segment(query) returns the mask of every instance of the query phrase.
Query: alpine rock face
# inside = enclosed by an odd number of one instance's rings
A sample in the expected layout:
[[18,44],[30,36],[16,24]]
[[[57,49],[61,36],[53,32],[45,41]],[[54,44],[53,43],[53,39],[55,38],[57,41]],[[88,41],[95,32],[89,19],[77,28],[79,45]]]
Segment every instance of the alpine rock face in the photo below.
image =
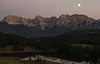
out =
[[14,34],[21,35],[19,36],[32,37],[47,37],[54,36],[62,34],[66,32],[78,30],[94,29],[100,29],[100,20],[96,20],[85,15],[74,14],[70,16],[71,15],[65,14],[63,14],[58,18],[54,16],[49,18],[45,18],[41,16],[37,15],[39,16],[37,16],[33,19],[28,19],[12,15],[10,15],[4,18],[0,23],[1,24],[0,27],[0,31],[3,32]]

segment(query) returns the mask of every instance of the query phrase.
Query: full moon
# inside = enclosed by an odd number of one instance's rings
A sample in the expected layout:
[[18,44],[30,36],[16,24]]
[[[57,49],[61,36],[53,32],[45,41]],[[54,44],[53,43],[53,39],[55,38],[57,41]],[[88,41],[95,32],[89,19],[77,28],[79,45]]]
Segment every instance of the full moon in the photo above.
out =
[[78,7],[82,6],[80,5],[82,4],[78,4]]

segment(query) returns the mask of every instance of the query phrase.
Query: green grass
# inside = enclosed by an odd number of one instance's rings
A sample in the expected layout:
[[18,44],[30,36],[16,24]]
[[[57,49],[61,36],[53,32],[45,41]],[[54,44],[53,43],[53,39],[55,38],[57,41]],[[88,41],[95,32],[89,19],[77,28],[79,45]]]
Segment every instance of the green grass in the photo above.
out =
[[0,64],[24,64],[20,62],[15,60],[10,60],[4,59],[0,59]]
[[93,45],[83,44],[72,44],[72,46],[76,46],[87,47],[93,47]]
[[9,45],[5,47],[6,50],[11,51],[13,50],[14,46],[13,45]]
[[13,45],[8,45],[8,46],[1,48],[0,47],[1,50],[5,49],[7,51],[12,51],[14,47]]
[[0,60],[0,64],[10,64],[5,62],[4,62]]

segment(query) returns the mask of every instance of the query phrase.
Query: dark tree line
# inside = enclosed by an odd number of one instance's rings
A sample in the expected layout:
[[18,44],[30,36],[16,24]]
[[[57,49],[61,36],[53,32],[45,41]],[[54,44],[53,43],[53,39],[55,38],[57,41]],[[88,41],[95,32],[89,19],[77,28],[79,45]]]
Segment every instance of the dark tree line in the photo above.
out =
[[[85,61],[83,60],[89,61],[96,62],[99,57],[100,59],[100,33],[86,34],[67,34],[59,36],[53,37],[36,38],[27,38],[19,36],[8,34],[0,33],[0,49],[2,49],[7,46],[9,45],[13,45],[14,47],[12,51],[24,51],[24,47],[28,47],[33,48],[36,50],[41,51],[48,52],[47,54],[43,53],[45,55],[53,56],[56,57],[60,57],[60,58],[72,60],[77,61]],[[83,47],[82,45],[78,46],[79,45],[73,46],[73,44],[77,44],[92,45],[90,46],[85,46]]]

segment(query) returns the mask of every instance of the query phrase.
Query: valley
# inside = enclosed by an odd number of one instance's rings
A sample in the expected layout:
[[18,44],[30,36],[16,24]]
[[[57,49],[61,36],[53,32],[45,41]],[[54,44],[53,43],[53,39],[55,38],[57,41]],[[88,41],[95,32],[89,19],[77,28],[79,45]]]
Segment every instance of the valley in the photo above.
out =
[[0,33],[0,45],[1,43],[0,47],[1,51],[0,52],[0,57],[16,57],[23,58],[25,57],[34,55],[34,56],[39,54],[42,55],[46,56],[55,57],[63,59],[75,61],[77,60],[78,62],[82,61],[86,60],[84,61],[96,63],[100,57],[99,52],[100,54],[99,48],[100,50],[100,37],[99,39],[100,34],[100,30],[96,30],[98,29],[94,30],[90,30],[76,31],[68,32],[58,36],[51,37],[47,37],[33,38],[28,38],[15,35],[3,33]]

